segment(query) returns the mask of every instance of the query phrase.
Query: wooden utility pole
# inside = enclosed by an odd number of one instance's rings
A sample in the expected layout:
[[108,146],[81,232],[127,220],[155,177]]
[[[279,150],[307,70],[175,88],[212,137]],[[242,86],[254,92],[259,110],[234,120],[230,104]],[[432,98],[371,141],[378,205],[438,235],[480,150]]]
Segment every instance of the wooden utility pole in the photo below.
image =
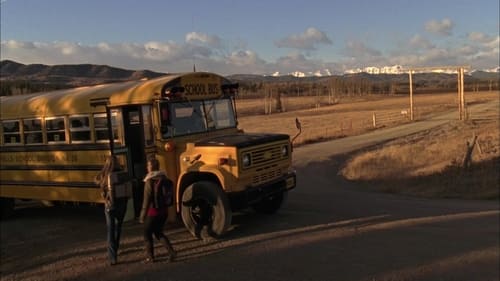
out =
[[410,70],[409,73],[409,83],[410,101],[410,120],[413,121],[414,119],[413,102],[413,91],[412,74],[413,70]]
[[414,121],[413,98],[413,90],[412,73],[415,71],[426,71],[430,72],[432,71],[457,70],[457,78],[458,98],[459,120],[465,120],[467,119],[465,107],[466,103],[465,104],[464,85],[464,69],[470,69],[470,66],[436,66],[434,67],[422,67],[410,68],[408,69],[409,77],[410,106],[410,120]]
[[458,70],[459,81],[459,85],[460,105],[460,120],[465,120],[467,119],[466,112],[465,104],[464,87],[464,68],[462,67],[461,66]]
[[460,80],[460,78],[459,69],[457,69],[457,92],[458,110],[458,117],[460,121],[462,117],[461,99]]

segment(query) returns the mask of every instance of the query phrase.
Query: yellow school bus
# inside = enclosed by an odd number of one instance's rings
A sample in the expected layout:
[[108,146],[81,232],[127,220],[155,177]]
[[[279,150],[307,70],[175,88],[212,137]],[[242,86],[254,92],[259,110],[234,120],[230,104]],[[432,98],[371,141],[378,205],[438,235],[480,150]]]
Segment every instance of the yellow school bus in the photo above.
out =
[[205,238],[221,236],[231,224],[232,211],[249,207],[264,213],[274,213],[281,207],[288,191],[295,187],[295,173],[291,168],[291,144],[289,135],[277,134],[248,134],[238,129],[234,98],[239,87],[220,75],[203,72],[173,74],[154,79],[117,83],[1,98],[0,153],[0,196],[2,213],[6,214],[14,209],[16,199],[32,199],[49,201],[102,203],[99,189],[93,182],[93,178],[102,167],[106,157],[111,154],[116,155],[133,181],[133,201],[136,214],[139,210],[142,198],[143,179],[146,173],[145,162],[149,154],[155,154],[162,168],[176,185],[175,205],[168,211],[172,214],[179,214],[188,230],[197,237]]

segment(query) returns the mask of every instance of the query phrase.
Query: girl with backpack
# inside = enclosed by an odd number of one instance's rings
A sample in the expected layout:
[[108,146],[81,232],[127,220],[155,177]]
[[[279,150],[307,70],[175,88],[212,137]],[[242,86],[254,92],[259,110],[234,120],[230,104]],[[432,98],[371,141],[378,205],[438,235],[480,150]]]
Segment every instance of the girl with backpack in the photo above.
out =
[[165,173],[163,171],[159,171],[159,161],[153,156],[149,156],[147,163],[147,167],[148,173],[145,178],[144,193],[142,208],[140,216],[140,223],[144,223],[144,234],[146,258],[145,261],[147,263],[155,261],[153,239],[153,235],[162,242],[168,253],[168,262],[173,261],[176,256],[176,252],[173,248],[167,236],[162,232],[168,215],[168,207],[172,205],[173,201],[173,184],[171,180],[167,178]]
[[107,158],[104,166],[94,180],[96,184],[100,186],[101,190],[101,195],[104,200],[105,206],[104,210],[105,214],[107,229],[108,255],[110,264],[114,266],[117,262],[118,249],[119,249],[122,226],[127,208],[128,196],[121,196],[125,194],[118,195],[122,193],[117,192],[118,185],[123,186],[123,183],[119,183],[117,179],[117,174],[123,171],[115,155],[111,155]]

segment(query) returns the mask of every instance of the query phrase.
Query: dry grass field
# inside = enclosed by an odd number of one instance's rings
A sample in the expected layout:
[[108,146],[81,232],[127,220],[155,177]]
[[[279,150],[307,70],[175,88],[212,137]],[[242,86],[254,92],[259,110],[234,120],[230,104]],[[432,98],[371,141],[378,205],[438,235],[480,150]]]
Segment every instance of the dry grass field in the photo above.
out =
[[[488,118],[476,118],[470,115],[468,121],[454,121],[434,129],[387,143],[382,146],[361,152],[347,161],[341,171],[335,171],[352,182],[369,189],[427,197],[445,197],[487,199],[496,199],[499,195],[500,126],[497,114]],[[294,98],[286,99],[288,111],[264,116],[264,102],[260,100],[238,100],[237,106],[238,112],[244,112],[240,118],[240,127],[248,132],[272,132],[289,134],[292,138],[296,133],[295,118],[301,120],[303,133],[294,141],[297,145],[359,134],[382,127],[392,126],[410,121],[401,112],[408,109],[409,97],[384,97],[344,98],[331,105],[323,101],[320,107],[316,106],[318,99],[314,97]],[[433,95],[414,95],[415,120],[424,119],[432,115],[455,110],[458,118],[458,106],[456,93]],[[489,101],[499,101],[499,92],[481,92],[479,93],[466,93],[466,101],[468,105]],[[472,155],[472,165],[468,170],[461,168],[466,150],[466,142],[473,139],[473,135],[479,136]],[[373,114],[392,116],[386,123],[373,126]]]
[[[340,172],[343,177],[368,189],[389,192],[425,197],[463,198],[470,199],[499,199],[500,148],[498,119],[480,122],[468,121],[454,121],[446,125],[390,142],[371,150],[359,153],[348,160]],[[468,168],[464,168],[463,164],[467,148],[467,141],[472,142],[474,135],[478,136],[472,155],[472,165]]]

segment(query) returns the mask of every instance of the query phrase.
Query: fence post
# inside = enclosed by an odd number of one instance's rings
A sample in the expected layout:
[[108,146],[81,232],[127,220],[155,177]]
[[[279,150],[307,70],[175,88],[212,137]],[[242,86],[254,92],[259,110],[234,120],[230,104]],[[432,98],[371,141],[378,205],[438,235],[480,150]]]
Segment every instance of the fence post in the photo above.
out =
[[477,139],[477,135],[474,134],[473,139],[473,140],[469,142],[468,140],[466,143],[466,152],[463,161],[463,165],[461,166],[465,169],[467,169],[470,167],[472,160],[472,153],[476,143]]
[[376,128],[376,114],[377,113],[373,112],[372,119],[373,123],[373,127]]

